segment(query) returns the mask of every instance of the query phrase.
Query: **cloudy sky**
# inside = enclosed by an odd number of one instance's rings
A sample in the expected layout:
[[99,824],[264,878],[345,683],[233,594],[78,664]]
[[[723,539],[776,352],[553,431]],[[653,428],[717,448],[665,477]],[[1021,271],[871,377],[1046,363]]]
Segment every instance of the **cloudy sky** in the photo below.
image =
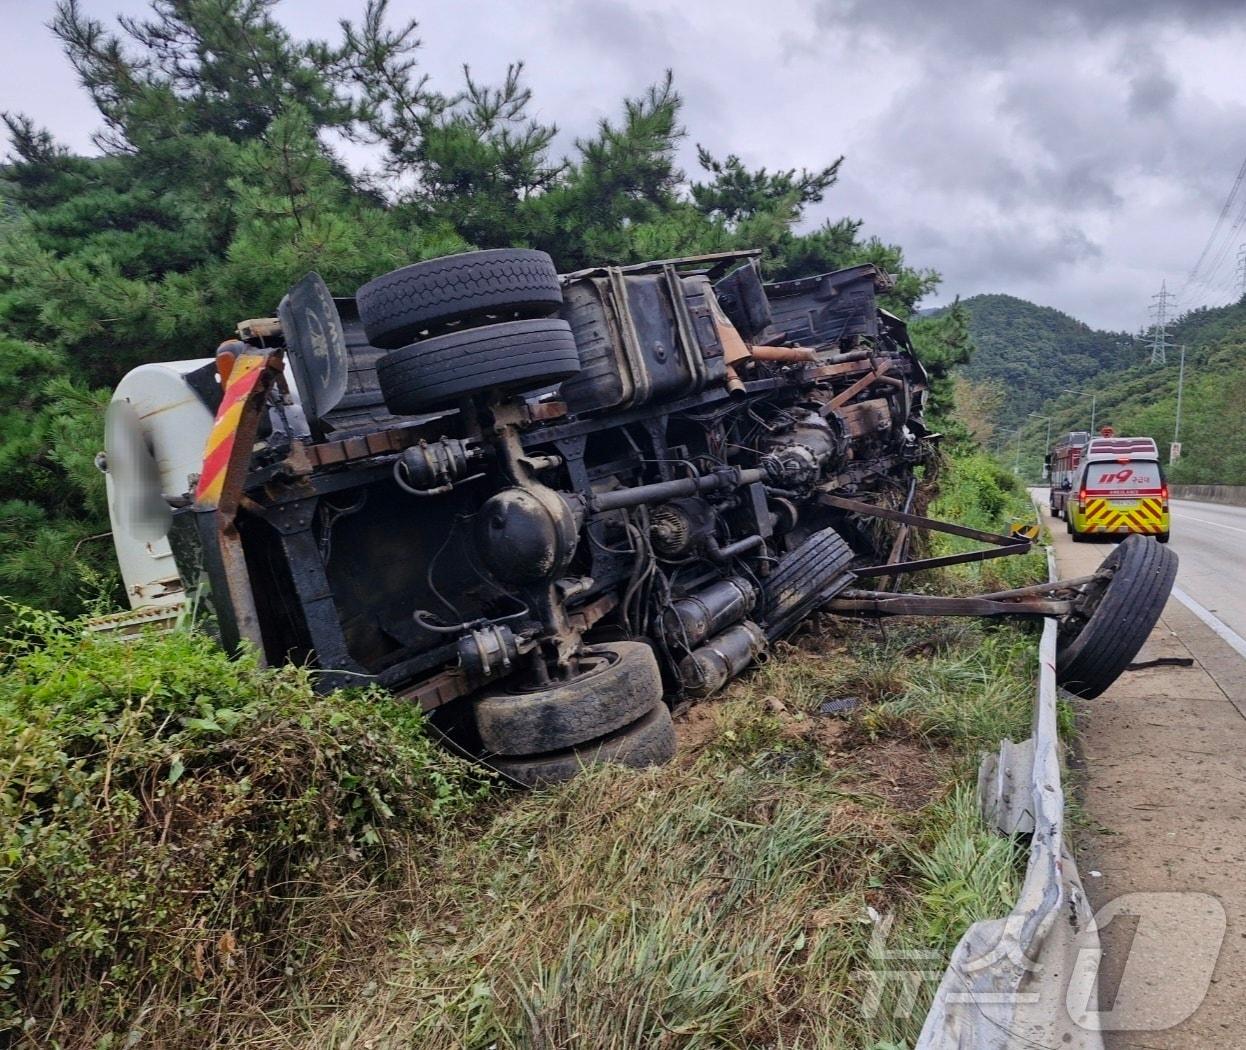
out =
[[[457,85],[464,62],[482,79],[498,79],[509,60],[524,59],[540,117],[559,124],[565,146],[671,67],[686,102],[684,167],[695,171],[695,143],[769,167],[817,166],[845,154],[842,178],[813,216],[863,218],[866,232],[903,245],[912,264],[939,269],[945,279],[936,302],[986,291],[1004,291],[1063,309],[1095,325],[1137,331],[1162,280],[1186,294],[1181,306],[1228,299],[1231,259],[1210,275],[1210,287],[1184,288],[1246,155],[1246,4],[1241,0],[956,0],[683,0],[391,0],[393,15],[420,19],[424,68],[445,91]],[[98,122],[45,24],[53,0],[0,0],[0,108],[26,112],[84,151]],[[333,37],[338,17],[355,15],[363,0],[285,0],[278,13],[299,36]],[[85,10],[100,17],[143,12],[146,0],[82,0]],[[1233,232],[1234,209],[1220,239],[1246,242],[1246,225]]]

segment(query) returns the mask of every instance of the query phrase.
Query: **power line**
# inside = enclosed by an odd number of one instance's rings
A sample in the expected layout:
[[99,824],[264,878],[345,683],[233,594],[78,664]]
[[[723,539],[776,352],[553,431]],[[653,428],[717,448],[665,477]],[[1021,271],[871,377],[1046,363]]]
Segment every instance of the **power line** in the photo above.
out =
[[1243,194],[1236,217],[1223,238],[1218,250],[1204,269],[1199,282],[1210,294],[1205,299],[1221,298],[1232,293],[1232,288],[1235,283],[1235,268],[1232,264],[1233,256],[1233,247],[1238,241],[1239,234],[1246,225],[1246,194]]
[[1154,366],[1166,365],[1166,353],[1170,344],[1167,327],[1170,308],[1175,306],[1175,297],[1168,291],[1164,280],[1160,292],[1152,297],[1151,315],[1153,319],[1150,364]]
[[1190,292],[1197,286],[1201,286],[1209,292],[1213,292],[1212,284],[1226,257],[1235,239],[1234,235],[1246,222],[1246,194],[1242,191],[1246,182],[1246,160],[1243,161],[1210,235],[1179,293],[1179,299],[1190,302]]

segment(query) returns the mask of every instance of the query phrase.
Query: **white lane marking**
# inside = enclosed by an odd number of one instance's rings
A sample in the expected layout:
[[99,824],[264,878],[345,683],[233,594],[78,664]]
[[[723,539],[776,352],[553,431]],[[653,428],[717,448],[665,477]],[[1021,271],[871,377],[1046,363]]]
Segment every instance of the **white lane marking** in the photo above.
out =
[[1241,656],[1246,659],[1246,640],[1211,612],[1205,608],[1180,588],[1174,586],[1172,596],[1176,598],[1217,634],[1223,640]]
[[1214,521],[1182,513],[1177,520],[1190,520],[1209,524],[1221,528],[1241,533],[1246,533],[1246,529],[1222,524]]

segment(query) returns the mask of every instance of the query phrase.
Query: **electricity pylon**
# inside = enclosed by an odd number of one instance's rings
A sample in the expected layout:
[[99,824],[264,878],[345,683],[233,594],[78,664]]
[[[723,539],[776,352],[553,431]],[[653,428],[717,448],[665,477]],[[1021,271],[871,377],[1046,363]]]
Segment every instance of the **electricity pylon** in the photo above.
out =
[[1166,352],[1170,345],[1167,328],[1170,309],[1175,304],[1173,295],[1168,292],[1164,280],[1160,292],[1153,296],[1150,310],[1152,318],[1151,366],[1166,365]]

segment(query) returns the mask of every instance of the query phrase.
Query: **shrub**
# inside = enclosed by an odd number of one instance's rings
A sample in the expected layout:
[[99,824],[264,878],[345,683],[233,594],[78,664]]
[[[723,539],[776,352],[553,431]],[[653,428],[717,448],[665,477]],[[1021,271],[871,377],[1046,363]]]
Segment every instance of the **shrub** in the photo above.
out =
[[330,964],[350,925],[330,920],[344,897],[386,881],[392,852],[462,808],[482,789],[472,773],[425,738],[418,710],[376,693],[317,696],[304,669],[261,670],[253,659],[231,660],[203,635],[181,632],[123,642],[85,634],[73,623],[19,609],[16,635],[3,643],[0,695],[0,986],[0,1026],[21,1027],[41,1046],[55,1041],[94,1045],[93,1034],[130,1030],[131,1037],[172,1021],[159,1013],[176,1003],[181,1031],[211,1024],[211,1005],[261,1001],[297,970],[301,979]]
[[[1011,521],[1034,523],[1037,519],[1036,511],[1024,487],[1012,473],[986,452],[976,451],[947,456],[938,474],[938,494],[927,512],[937,519],[992,532],[1006,532]],[[1047,570],[1043,555],[1036,551],[1024,557],[1010,557],[951,567],[942,571],[939,580],[939,590],[988,591],[1022,586],[1045,578]],[[938,556],[981,549],[982,543],[942,533],[931,533],[930,554]]]

